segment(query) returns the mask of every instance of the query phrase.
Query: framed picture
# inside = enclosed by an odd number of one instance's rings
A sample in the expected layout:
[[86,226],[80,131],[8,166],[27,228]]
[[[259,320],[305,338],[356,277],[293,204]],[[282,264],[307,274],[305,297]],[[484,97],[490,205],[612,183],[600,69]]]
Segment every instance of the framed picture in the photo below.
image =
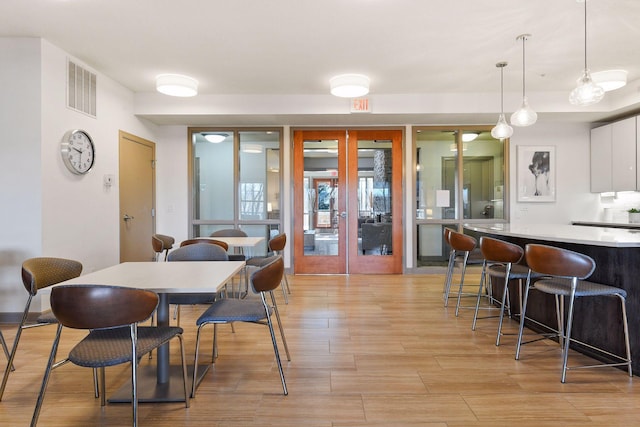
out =
[[555,167],[555,146],[517,146],[517,202],[555,202],[555,182],[556,178]]

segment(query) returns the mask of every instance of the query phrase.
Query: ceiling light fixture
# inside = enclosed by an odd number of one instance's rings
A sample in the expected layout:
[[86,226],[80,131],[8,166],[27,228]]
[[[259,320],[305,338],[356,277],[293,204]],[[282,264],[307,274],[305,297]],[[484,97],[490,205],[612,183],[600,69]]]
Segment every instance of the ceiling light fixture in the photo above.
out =
[[581,106],[587,106],[598,103],[604,96],[604,91],[602,87],[598,85],[593,81],[587,66],[587,0],[576,0],[584,2],[584,68],[582,76],[577,81],[577,87],[570,92],[569,100],[571,104]]
[[516,40],[522,40],[523,49],[522,50],[523,54],[522,55],[523,70],[522,85],[523,99],[520,108],[512,114],[510,120],[512,125],[517,126],[529,126],[534,124],[537,120],[537,114],[529,105],[525,90],[525,41],[532,36],[530,34],[523,34],[518,36]]
[[369,93],[369,88],[370,80],[367,76],[359,74],[344,74],[332,77],[330,80],[330,87],[331,93],[335,96],[349,98],[355,98],[363,96]]
[[470,142],[476,139],[479,135],[479,133],[477,132],[464,132],[462,135],[462,141],[465,142]]
[[506,62],[500,62],[496,64],[496,67],[500,68],[501,74],[501,112],[497,123],[495,127],[491,130],[491,134],[493,138],[500,139],[501,141],[512,136],[513,132],[513,128],[507,124],[504,114],[503,99],[503,73],[504,67],[506,67],[508,63]]
[[591,74],[592,80],[598,85],[606,92],[618,89],[626,85],[628,72],[625,70],[608,70],[604,71],[596,72]]
[[244,144],[242,147],[242,152],[247,153],[257,154],[263,152],[263,146],[258,144]]
[[156,88],[158,92],[171,96],[182,97],[189,97],[197,95],[198,89],[198,81],[190,77],[176,74],[163,74],[156,76]]
[[218,133],[205,133],[207,134],[203,134],[205,139],[210,142],[213,143],[219,143],[225,140],[228,136],[228,134]]

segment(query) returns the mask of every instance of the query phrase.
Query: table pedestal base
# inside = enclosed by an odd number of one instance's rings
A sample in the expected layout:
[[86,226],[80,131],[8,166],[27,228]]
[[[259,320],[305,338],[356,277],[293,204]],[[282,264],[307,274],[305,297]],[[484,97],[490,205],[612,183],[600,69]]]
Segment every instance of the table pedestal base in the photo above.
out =
[[[184,393],[182,375],[182,366],[178,365],[170,366],[170,376],[168,382],[159,384],[156,377],[156,366],[144,366],[139,368],[138,373],[138,403],[145,403],[176,402],[184,402]],[[131,382],[129,380],[112,395],[108,400],[109,403],[131,403]],[[193,365],[187,365],[187,392],[191,394],[193,371]],[[198,371],[200,374],[196,380],[198,385],[212,364],[199,364]]]

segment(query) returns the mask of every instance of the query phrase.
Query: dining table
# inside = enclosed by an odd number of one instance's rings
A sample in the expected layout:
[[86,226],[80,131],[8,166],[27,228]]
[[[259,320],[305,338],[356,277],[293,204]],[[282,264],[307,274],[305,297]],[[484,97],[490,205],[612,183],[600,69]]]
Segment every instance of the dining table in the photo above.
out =
[[[177,262],[125,262],[71,279],[41,290],[42,294],[50,293],[51,288],[62,285],[85,284],[97,284],[121,286],[151,290],[157,293],[159,297],[156,318],[158,326],[170,325],[169,295],[208,292],[217,293],[245,266],[245,261],[215,261]],[[184,401],[184,393],[181,365],[170,365],[170,347],[167,343],[157,349],[155,366],[151,365],[139,369],[138,387],[139,391],[139,402],[175,402]],[[107,400],[112,403],[131,402],[130,384],[126,384]],[[209,365],[199,368],[198,372],[206,373]],[[193,366],[189,366],[188,383],[192,376]]]

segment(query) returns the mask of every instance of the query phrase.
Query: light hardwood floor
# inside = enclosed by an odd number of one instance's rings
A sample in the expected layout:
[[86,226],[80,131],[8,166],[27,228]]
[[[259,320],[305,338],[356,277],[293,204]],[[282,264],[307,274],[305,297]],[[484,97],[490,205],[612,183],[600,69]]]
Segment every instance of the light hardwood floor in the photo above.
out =
[[[612,368],[569,372],[566,385],[560,383],[560,353],[556,343],[545,341],[524,347],[522,360],[514,361],[515,336],[504,336],[500,347],[494,346],[497,319],[481,320],[475,333],[470,330],[472,312],[464,309],[456,319],[454,304],[446,310],[441,303],[443,275],[359,276],[289,276],[292,292],[288,306],[279,294],[282,318],[293,361],[284,363],[289,396],[283,396],[267,329],[259,325],[236,324],[235,334],[227,327],[220,327],[220,354],[214,370],[208,373],[189,409],[182,404],[141,404],[139,414],[141,426],[311,426],[315,427],[402,426],[532,426],[631,426],[640,424],[640,391],[635,390],[637,378],[631,379],[623,371]],[[91,370],[67,364],[53,372],[40,418],[39,426],[129,426],[131,407],[127,404],[109,404],[103,408],[93,396]],[[0,426],[23,426],[29,424],[55,327],[26,330],[0,409]],[[181,316],[189,358],[193,356],[196,329],[194,322],[203,307],[183,307]],[[107,390],[114,390],[128,378],[128,366],[107,369]],[[65,330],[59,355],[69,348],[79,336],[77,332]],[[3,333],[10,343],[16,327],[2,325]],[[515,321],[507,321],[506,332],[516,332]],[[172,360],[178,364],[177,344],[172,347]],[[201,348],[210,352],[210,334]],[[585,358],[572,352],[570,362]],[[141,364],[154,363],[145,357]]]

